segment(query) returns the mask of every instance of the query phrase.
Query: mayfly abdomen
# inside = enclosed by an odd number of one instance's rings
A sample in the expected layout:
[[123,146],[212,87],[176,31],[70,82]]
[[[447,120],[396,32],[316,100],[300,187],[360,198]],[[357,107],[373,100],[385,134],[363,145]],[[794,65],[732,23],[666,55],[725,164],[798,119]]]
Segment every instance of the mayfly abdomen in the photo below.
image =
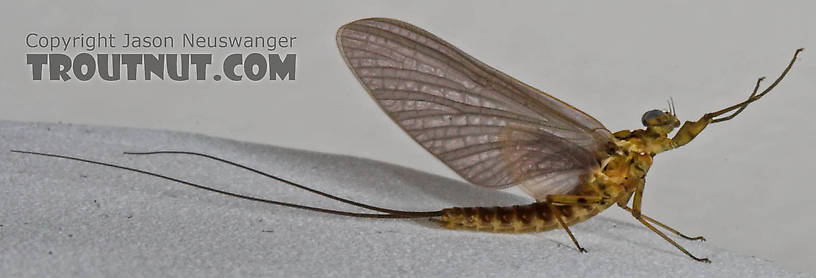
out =
[[597,205],[563,206],[565,205],[553,206],[543,202],[539,202],[528,205],[503,207],[458,207],[443,209],[441,218],[433,220],[440,225],[450,229],[464,229],[480,231],[504,233],[517,233],[540,232],[558,228],[559,224],[551,208],[555,208],[567,225],[575,224],[596,214],[600,211]]

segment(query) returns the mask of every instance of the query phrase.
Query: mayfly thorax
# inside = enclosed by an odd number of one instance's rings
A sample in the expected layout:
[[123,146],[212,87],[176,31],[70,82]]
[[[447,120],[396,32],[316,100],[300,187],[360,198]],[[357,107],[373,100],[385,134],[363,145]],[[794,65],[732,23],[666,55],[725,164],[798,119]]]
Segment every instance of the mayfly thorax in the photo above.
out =
[[[686,145],[709,125],[732,119],[750,104],[770,92],[790,70],[802,49],[798,49],[780,76],[765,89],[760,92],[760,78],[749,97],[741,102],[681,124],[670,101],[668,110],[650,110],[642,116],[643,129],[611,132],[595,119],[572,106],[515,79],[475,59],[447,42],[420,28],[394,19],[371,18],[350,22],[337,31],[337,42],[341,55],[355,76],[384,112],[419,144],[472,184],[497,189],[518,185],[537,201],[531,204],[506,207],[460,207],[424,212],[392,210],[360,203],[332,195],[220,158],[193,152],[167,151],[128,154],[150,154],[169,153],[195,155],[231,164],[322,196],[377,212],[359,213],[333,210],[257,198],[228,192],[170,177],[124,166],[60,155],[25,151],[14,152],[62,158],[138,172],[181,183],[202,189],[243,199],[333,214],[371,218],[428,218],[446,228],[512,233],[545,231],[557,228],[565,229],[579,251],[585,251],[568,228],[616,204],[632,214],[637,220],[693,259],[708,262],[708,258],[697,258],[654,226],[656,225],[688,240],[704,240],[704,237],[689,237],[640,212],[646,175],[656,154]],[[679,127],[673,136],[668,135]]]

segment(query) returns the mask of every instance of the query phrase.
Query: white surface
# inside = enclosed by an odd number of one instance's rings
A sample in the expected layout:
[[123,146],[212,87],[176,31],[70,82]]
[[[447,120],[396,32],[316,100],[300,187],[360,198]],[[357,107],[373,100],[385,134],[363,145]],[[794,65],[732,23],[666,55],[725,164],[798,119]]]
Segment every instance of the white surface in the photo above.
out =
[[275,173],[332,193],[389,208],[424,210],[467,205],[520,204],[529,200],[502,192],[484,190],[453,180],[367,159],[294,150],[181,133],[72,125],[32,124],[0,121],[0,247],[0,272],[7,276],[146,277],[166,276],[199,277],[243,276],[380,277],[410,276],[419,277],[535,277],[806,277],[781,269],[766,260],[725,251],[708,242],[679,241],[697,255],[711,257],[712,265],[692,261],[643,226],[599,216],[573,227],[573,232],[590,253],[580,255],[562,231],[518,235],[444,230],[425,220],[370,220],[318,214],[238,200],[146,176],[83,163],[7,152],[8,148],[70,154],[143,168],[255,196],[334,208],[347,207],[222,164],[189,156],[160,155],[151,157],[126,157],[120,152],[171,149],[206,152]]
[[[674,97],[682,121],[742,100],[758,76],[776,77],[797,47],[807,48],[789,76],[772,94],[749,108],[734,121],[712,127],[686,147],[658,156],[650,173],[644,203],[645,212],[687,232],[704,234],[710,241],[731,250],[768,258],[788,267],[816,274],[816,241],[810,240],[816,224],[810,213],[816,210],[812,143],[816,141],[816,127],[811,120],[816,99],[816,63],[816,33],[813,1],[719,1],[658,3],[654,1],[530,2],[471,1],[467,3],[442,1],[341,1],[317,5],[304,1],[215,1],[210,3],[174,1],[103,2],[87,1],[20,1],[5,3],[0,13],[0,62],[0,119],[11,120],[81,123],[188,131],[266,144],[371,158],[457,179],[455,174],[413,142],[377,108],[344,65],[335,46],[334,33],[340,25],[356,19],[373,16],[395,17],[423,27],[488,63],[579,108],[600,120],[611,130],[639,128],[640,115],[647,110],[665,107],[665,100]],[[23,54],[33,52],[23,44],[28,32],[63,34],[89,32],[293,34],[298,36],[298,80],[293,82],[190,82],[150,81],[105,83],[99,82],[32,82]],[[615,212],[608,216],[629,221],[630,216]]]

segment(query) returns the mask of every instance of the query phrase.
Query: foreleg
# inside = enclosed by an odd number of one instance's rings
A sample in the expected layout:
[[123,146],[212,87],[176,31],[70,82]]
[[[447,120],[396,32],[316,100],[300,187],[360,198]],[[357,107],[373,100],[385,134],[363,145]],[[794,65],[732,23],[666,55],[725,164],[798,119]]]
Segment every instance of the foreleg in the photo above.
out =
[[[759,99],[772,90],[786,75],[792,67],[798,55],[803,49],[796,49],[794,56],[791,60],[786,68],[774,82],[759,94],[757,94],[760,82],[765,78],[763,77],[758,79],[754,90],[747,100],[717,111],[705,114],[697,121],[686,121],[677,133],[671,140],[669,145],[669,149],[680,147],[688,143],[696,137],[702,130],[706,128],[708,124],[721,122],[729,120],[733,118],[740,113],[751,103]],[[734,113],[728,116],[720,117],[721,115],[736,110]]]

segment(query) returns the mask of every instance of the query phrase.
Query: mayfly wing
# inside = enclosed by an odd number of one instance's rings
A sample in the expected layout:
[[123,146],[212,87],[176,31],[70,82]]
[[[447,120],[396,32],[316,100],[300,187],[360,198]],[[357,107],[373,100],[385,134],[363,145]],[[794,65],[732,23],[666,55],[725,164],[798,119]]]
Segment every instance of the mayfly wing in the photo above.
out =
[[392,19],[370,18],[352,22],[341,27],[336,35],[341,54],[356,77],[384,111],[417,142],[468,181],[476,185],[498,189],[520,184],[533,197],[539,200],[549,194],[564,194],[574,189],[590,171],[598,167],[598,160],[605,152],[612,140],[612,136],[604,126],[592,117],[561,101],[513,78],[479,61],[425,30],[407,23]]

